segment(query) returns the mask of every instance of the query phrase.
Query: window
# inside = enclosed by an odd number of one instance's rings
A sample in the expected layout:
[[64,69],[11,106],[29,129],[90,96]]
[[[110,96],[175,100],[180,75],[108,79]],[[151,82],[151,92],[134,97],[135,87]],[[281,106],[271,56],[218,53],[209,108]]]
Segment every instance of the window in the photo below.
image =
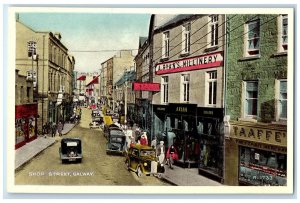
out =
[[162,83],[161,81],[162,85],[162,103],[168,103],[168,76],[164,76],[163,78],[162,76]]
[[212,72],[208,72],[208,105],[212,105],[214,106],[216,105],[217,89],[217,71],[210,71]]
[[190,78],[189,74],[183,74],[185,75],[181,75],[181,85],[182,83],[181,88],[182,86],[181,91],[181,102],[188,102],[189,100],[189,84]]
[[287,119],[287,82],[286,80],[282,80],[280,81],[279,82],[279,100],[278,104],[279,104],[278,108],[279,112],[279,119],[285,119],[283,120]]
[[28,87],[27,86],[27,90],[26,95],[29,100],[30,97],[30,89],[32,88]]
[[211,15],[209,18],[209,29],[210,29],[209,31],[210,35],[208,35],[210,38],[210,46],[217,46],[218,44],[218,15]]
[[280,15],[279,18],[279,23],[278,21],[279,27],[279,31],[278,29],[279,37],[279,52],[286,52],[288,48],[288,15]]
[[36,55],[37,43],[34,41],[29,41],[27,42],[28,50],[28,57],[34,57],[32,56]]
[[168,58],[169,56],[169,32],[164,32],[163,35],[163,39],[162,54],[162,58]]
[[248,117],[253,117],[257,116],[257,108],[258,90],[258,82],[254,81],[249,81],[251,82],[246,82],[246,87],[245,104],[245,116]]
[[183,54],[191,52],[190,51],[190,29],[191,31],[190,27],[191,27],[190,23],[187,24],[182,26],[182,52]]
[[247,39],[246,56],[250,56],[257,55],[259,54],[260,42],[260,21],[258,20],[254,21],[252,21],[246,24],[246,37]]

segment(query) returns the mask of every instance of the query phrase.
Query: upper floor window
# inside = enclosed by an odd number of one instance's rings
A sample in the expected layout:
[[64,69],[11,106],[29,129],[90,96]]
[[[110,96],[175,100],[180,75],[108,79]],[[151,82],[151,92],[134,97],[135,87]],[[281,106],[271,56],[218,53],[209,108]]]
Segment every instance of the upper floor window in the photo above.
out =
[[246,36],[246,56],[251,56],[258,55],[260,52],[260,22],[259,20],[255,20],[255,21],[248,22],[246,25],[246,33],[248,33],[244,36]]
[[189,91],[190,75],[188,74],[183,74],[185,75],[181,75],[181,95],[180,93],[181,97],[181,102],[188,102],[189,100]]
[[256,117],[257,115],[257,109],[258,91],[258,82],[256,81],[247,81],[245,84],[246,89],[245,90],[245,117]]
[[190,23],[183,25],[182,28],[183,29],[182,32],[182,52],[183,54],[191,52],[190,51],[190,33],[191,27]]
[[287,119],[287,81],[285,80],[280,80],[279,83],[279,93],[278,104],[279,120],[283,120]]
[[217,91],[217,71],[212,71],[207,73],[208,75],[208,105],[212,105],[214,106],[216,105]]
[[287,51],[288,47],[288,15],[280,15],[279,18],[278,23],[279,27],[278,29],[279,37],[278,42],[279,40],[279,52],[283,52]]
[[168,76],[164,76],[163,78],[162,76],[161,82],[162,92],[161,90],[162,96],[161,94],[162,102],[163,103],[168,103]]
[[211,34],[207,36],[209,36],[210,46],[217,46],[218,44],[218,15],[213,15],[209,16],[209,32]]
[[28,57],[32,57],[36,55],[37,43],[34,41],[28,41],[27,43],[28,53]]
[[168,58],[169,56],[169,31],[163,33],[163,37],[162,52],[162,58]]

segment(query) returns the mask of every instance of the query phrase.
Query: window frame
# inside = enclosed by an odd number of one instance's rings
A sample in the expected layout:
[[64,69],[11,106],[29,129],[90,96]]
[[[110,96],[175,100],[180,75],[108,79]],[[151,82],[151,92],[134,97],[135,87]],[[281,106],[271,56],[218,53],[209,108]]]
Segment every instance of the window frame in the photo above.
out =
[[[260,56],[260,41],[261,35],[260,37],[261,32],[260,27],[260,19],[257,19],[252,21],[246,22],[245,27],[245,33],[244,37],[245,41],[245,57],[258,56]],[[249,35],[251,30],[255,30],[256,29],[252,29],[250,30],[250,25],[252,25],[253,24],[257,24],[258,26],[258,36],[256,37],[249,38]],[[255,39],[259,40],[257,41],[258,47],[256,48],[249,48],[250,41],[254,40],[252,42],[254,45],[254,41]],[[255,36],[255,33],[254,34]]]
[[[288,50],[288,15],[286,14],[282,14],[278,16],[278,53],[286,53]],[[283,20],[285,20],[286,18],[287,22],[286,20],[287,25],[286,30],[286,35],[283,34],[283,28],[284,28],[283,24]],[[284,43],[283,37],[286,36],[287,40],[286,38],[286,43]]]
[[[287,84],[287,79],[280,79],[278,80],[277,81],[276,95],[277,99],[276,111],[277,113],[276,117],[276,121],[287,121],[287,106],[288,100],[287,96],[288,92],[287,90],[288,86],[287,88],[288,82]],[[281,83],[284,82],[286,83],[286,97],[285,99],[281,99]],[[282,101],[286,101],[286,109],[285,111],[286,117],[281,117],[281,103]]]
[[[218,75],[217,70],[206,71],[207,77],[207,97],[206,102],[207,100],[207,106],[214,107],[216,107],[217,103],[217,87]],[[211,88],[210,89],[210,84],[212,84]]]
[[162,89],[161,94],[162,92],[161,97],[161,103],[163,104],[167,104],[169,101],[169,95],[168,95],[169,93],[168,88],[169,78],[168,76],[164,76],[162,77],[161,78],[161,85]]
[[169,58],[170,52],[170,45],[169,43],[170,39],[169,41],[170,37],[170,31],[166,31],[162,33],[162,59]]
[[191,32],[191,23],[187,23],[183,25],[182,26],[182,47],[181,54],[186,54],[190,53],[191,43],[190,44]]
[[190,74],[182,74],[181,77],[180,83],[181,82],[180,88],[181,86],[180,91],[180,101],[184,103],[188,103],[190,100]]
[[[243,108],[244,106],[243,112],[244,118],[257,119],[258,115],[258,108],[259,92],[259,82],[255,80],[250,80],[248,81],[244,81],[244,92],[243,97],[244,95],[243,101],[244,103]],[[254,97],[248,97],[247,94],[248,90],[247,92],[247,85],[250,83],[256,83],[257,89],[257,94],[256,98]],[[248,100],[252,99],[250,100],[256,100],[256,115],[252,115],[248,114],[248,106],[249,108],[248,103],[249,105]],[[254,106],[252,102],[252,110]]]
[[210,15],[208,18],[208,29],[209,27],[208,33],[211,33],[208,36],[208,46],[209,48],[213,47],[217,47],[219,44],[219,15]]

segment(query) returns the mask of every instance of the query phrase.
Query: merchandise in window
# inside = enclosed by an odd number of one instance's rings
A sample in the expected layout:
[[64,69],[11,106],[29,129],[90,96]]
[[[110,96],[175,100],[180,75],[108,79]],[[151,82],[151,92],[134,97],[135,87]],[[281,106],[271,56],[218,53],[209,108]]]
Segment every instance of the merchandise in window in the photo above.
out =
[[258,186],[263,185],[282,186],[286,185],[286,179],[287,175],[286,171],[287,167],[287,155],[263,150],[245,147],[240,147],[240,155],[239,180],[243,184],[256,185]]

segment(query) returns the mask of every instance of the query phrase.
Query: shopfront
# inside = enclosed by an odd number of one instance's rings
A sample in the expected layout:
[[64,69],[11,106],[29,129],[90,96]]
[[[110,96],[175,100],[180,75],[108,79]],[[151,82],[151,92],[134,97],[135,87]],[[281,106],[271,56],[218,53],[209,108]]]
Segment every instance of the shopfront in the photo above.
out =
[[286,186],[287,182],[287,149],[286,126],[254,124],[243,122],[231,123],[230,131],[230,135],[226,142],[225,158],[226,160],[225,184],[232,185],[246,185],[261,186],[265,185],[278,186]]
[[23,105],[16,105],[15,108],[15,149],[16,149],[26,144],[26,142],[29,142],[37,138],[37,122],[38,108],[37,104],[27,104]]
[[199,174],[205,175],[211,178],[221,182],[223,178],[223,140],[224,136],[223,113],[223,108],[212,108],[198,107],[197,110],[197,132],[200,142],[200,149],[199,170]]

